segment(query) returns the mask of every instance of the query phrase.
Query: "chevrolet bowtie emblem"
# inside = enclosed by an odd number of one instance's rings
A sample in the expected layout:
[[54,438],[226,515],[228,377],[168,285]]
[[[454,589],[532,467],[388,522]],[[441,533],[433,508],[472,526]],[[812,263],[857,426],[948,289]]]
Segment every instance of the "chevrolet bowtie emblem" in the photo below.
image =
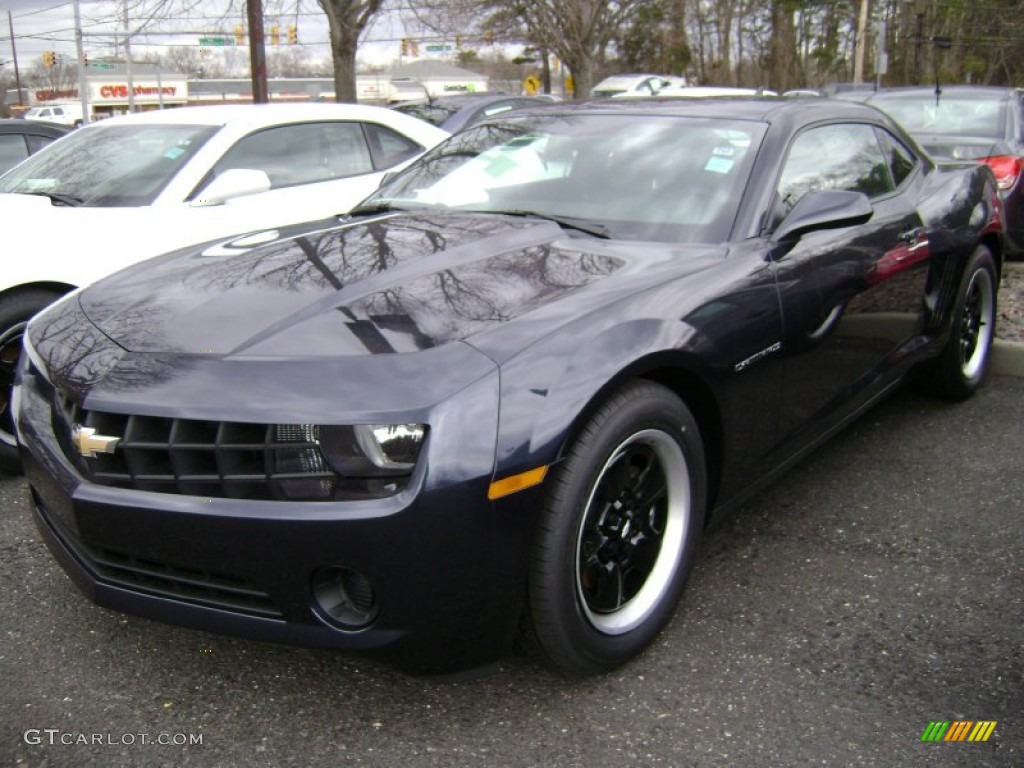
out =
[[72,442],[82,456],[88,458],[96,458],[97,452],[110,453],[114,452],[121,438],[95,434],[97,430],[75,424],[72,429]]

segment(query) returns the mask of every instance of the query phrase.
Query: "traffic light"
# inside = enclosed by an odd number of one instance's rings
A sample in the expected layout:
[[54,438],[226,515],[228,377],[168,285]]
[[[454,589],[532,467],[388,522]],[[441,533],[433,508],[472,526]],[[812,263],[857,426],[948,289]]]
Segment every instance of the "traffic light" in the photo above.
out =
[[297,25],[292,24],[287,27],[287,40],[288,44],[293,45],[297,44],[298,41],[297,36]]
[[401,56],[405,57],[409,55],[410,43],[409,38],[403,38],[401,41]]
[[419,45],[418,40],[414,39],[410,41],[411,47],[411,53],[412,57],[419,57]]
[[270,27],[270,40],[272,45],[276,46],[280,46],[280,28],[278,24],[275,24]]
[[490,45],[494,45],[494,33],[492,29],[488,29],[483,32],[483,37],[485,44]]
[[245,40],[245,27],[241,24],[237,24],[234,31],[235,41],[235,45],[240,46],[244,44]]
[[56,54],[53,50],[48,50],[43,52],[42,59],[44,67],[51,67],[55,66],[56,62]]
[[87,67],[88,67],[89,63],[88,59],[88,55],[87,53],[83,53],[82,58],[82,66]]

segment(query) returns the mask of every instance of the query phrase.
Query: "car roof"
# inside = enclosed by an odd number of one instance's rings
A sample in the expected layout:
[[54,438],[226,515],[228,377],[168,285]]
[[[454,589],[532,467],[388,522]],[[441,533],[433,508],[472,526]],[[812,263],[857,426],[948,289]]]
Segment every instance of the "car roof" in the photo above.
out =
[[810,123],[816,120],[833,118],[862,119],[891,124],[891,119],[875,108],[856,102],[828,99],[788,100],[779,98],[715,97],[696,99],[661,98],[655,97],[641,99],[599,99],[583,102],[565,102],[549,104],[540,109],[526,107],[516,111],[520,114],[590,113],[595,114],[650,114],[689,117],[726,118],[772,122]]
[[10,119],[0,119],[0,133],[30,133],[56,136],[68,133],[73,129],[69,126],[43,121],[36,121],[17,118]]
[[98,121],[96,125],[129,124],[178,124],[222,126],[230,123],[243,127],[257,127],[274,125],[286,122],[333,119],[372,120],[381,116],[394,114],[385,108],[365,105],[334,103],[281,103],[277,104],[248,104],[197,106],[139,112]]
[[519,97],[517,95],[505,92],[473,92],[471,93],[453,93],[431,98],[427,98],[404,101],[392,107],[429,105],[438,104],[464,107],[477,104]]
[[[1011,94],[1021,93],[1024,89],[1008,86],[1000,86],[950,85],[941,85],[939,95],[950,95],[954,94],[975,95],[981,97],[987,96],[991,98],[1009,98]],[[869,103],[877,97],[908,95],[913,96],[934,98],[937,89],[933,86],[920,86],[888,88],[872,93],[868,100]]]

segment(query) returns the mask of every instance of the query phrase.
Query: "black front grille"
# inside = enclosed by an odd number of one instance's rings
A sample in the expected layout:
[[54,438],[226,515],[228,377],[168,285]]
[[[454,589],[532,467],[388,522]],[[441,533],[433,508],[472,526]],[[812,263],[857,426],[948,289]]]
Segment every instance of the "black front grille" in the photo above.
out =
[[89,546],[71,534],[65,527],[44,505],[40,504],[40,509],[46,522],[57,537],[104,582],[136,591],[148,593],[234,612],[269,618],[283,618],[282,614],[268,595],[244,580],[224,574],[176,566],[150,559],[145,559],[103,548]]
[[[334,498],[340,478],[326,463],[319,449],[317,426],[225,422],[132,415],[85,410],[60,393],[55,398],[55,427],[64,451],[88,479],[97,484],[155,492],[210,497],[248,499],[325,500]],[[96,434],[121,438],[113,453],[98,453],[93,457],[83,457],[71,440],[74,424],[94,429]]]

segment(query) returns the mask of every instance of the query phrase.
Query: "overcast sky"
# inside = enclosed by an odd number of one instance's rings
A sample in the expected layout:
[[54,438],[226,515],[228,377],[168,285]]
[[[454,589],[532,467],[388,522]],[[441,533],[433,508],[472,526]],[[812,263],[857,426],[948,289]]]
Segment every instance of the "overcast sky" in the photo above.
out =
[[[57,0],[0,0],[0,62],[10,63],[12,50],[7,12],[11,13],[19,63],[23,70],[31,67],[47,49],[69,56],[75,56],[72,2]],[[151,27],[151,31],[132,37],[133,58],[142,58],[147,52],[160,50],[169,45],[199,46],[200,35],[224,34],[232,36],[235,25],[244,22],[244,3],[236,2],[239,11],[225,19],[226,0],[211,0],[207,10],[198,11],[190,17],[161,22]],[[300,41],[312,59],[325,59],[329,56],[327,24],[322,11],[313,0],[263,0],[265,33],[269,34],[270,24],[279,23],[283,44],[288,24],[297,24]],[[112,55],[114,34],[123,28],[117,14],[122,4],[101,0],[80,0],[85,50],[92,59]],[[361,65],[386,63],[398,57],[399,39],[405,35],[403,20],[397,13],[386,13],[366,36],[359,55]],[[141,20],[132,20],[132,27],[137,28]]]

